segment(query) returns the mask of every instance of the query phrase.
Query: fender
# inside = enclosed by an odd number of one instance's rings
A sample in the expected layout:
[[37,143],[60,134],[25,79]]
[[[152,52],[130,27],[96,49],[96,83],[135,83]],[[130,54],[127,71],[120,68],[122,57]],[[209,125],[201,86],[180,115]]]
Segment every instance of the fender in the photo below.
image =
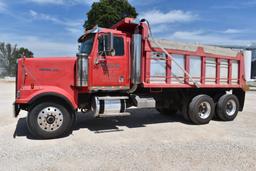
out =
[[21,89],[21,97],[20,99],[16,99],[16,104],[31,104],[37,100],[44,97],[48,96],[52,96],[57,97],[63,100],[69,104],[74,110],[78,108],[78,106],[76,100],[76,92],[72,89],[71,89],[68,91],[65,90],[58,87],[52,86],[40,86],[40,89],[34,90],[35,91],[24,90],[24,93],[26,98],[22,98],[22,95],[23,93]]
[[64,100],[69,106],[73,108],[74,111],[76,108],[68,98],[63,95],[53,92],[46,92],[48,93],[43,93],[36,96],[31,99],[28,103],[29,104],[31,104],[36,101],[40,99],[48,96],[57,97],[60,99]]

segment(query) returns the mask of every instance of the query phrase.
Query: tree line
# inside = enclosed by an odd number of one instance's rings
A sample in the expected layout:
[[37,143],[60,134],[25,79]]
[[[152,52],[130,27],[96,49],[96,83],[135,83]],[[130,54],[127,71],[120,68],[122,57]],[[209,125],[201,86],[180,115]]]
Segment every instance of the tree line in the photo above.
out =
[[19,48],[18,49],[17,45],[11,45],[10,43],[0,42],[0,66],[3,70],[0,74],[0,76],[15,76],[16,72],[16,67],[17,59],[23,57],[24,55],[29,58],[33,57],[33,52],[32,52],[26,48],[23,47]]

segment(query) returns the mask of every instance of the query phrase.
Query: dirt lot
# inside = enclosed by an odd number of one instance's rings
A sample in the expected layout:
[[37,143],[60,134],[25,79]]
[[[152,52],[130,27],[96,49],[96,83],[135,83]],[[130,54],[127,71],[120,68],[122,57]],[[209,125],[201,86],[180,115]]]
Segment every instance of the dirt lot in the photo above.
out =
[[211,121],[209,125],[197,126],[188,124],[179,116],[163,116],[154,110],[130,110],[131,116],[94,119],[89,116],[79,115],[79,120],[72,135],[64,138],[51,140],[36,140],[32,139],[27,130],[25,119],[27,113],[23,112],[18,118],[13,118],[12,109],[12,103],[14,100],[14,83],[0,82],[0,170],[110,170],[186,170],[190,169],[197,170],[256,170],[256,92],[247,92],[246,103],[244,112],[240,113],[236,120],[232,122]]

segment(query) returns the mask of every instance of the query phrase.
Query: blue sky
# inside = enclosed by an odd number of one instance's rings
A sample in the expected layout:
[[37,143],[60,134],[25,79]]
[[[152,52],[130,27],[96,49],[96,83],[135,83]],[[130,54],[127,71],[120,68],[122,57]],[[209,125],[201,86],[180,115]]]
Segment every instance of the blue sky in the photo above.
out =
[[[180,41],[214,44],[248,45],[256,41],[256,0],[231,0],[227,1],[219,0],[180,0],[176,1],[172,0],[128,0],[134,6],[139,14],[139,18],[147,18],[151,23],[153,32],[155,37],[175,40]],[[0,42],[7,42],[28,48],[32,50],[36,56],[75,56],[77,49],[77,39],[83,32],[82,26],[91,4],[98,0],[24,0],[20,1],[14,0],[0,0]]]

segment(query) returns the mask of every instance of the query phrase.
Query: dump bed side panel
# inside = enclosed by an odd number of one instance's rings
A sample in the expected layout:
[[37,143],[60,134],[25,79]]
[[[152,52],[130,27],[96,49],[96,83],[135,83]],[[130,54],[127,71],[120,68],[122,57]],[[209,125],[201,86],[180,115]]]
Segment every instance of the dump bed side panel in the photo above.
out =
[[[167,50],[171,57],[162,52],[160,48],[151,42],[149,41],[144,44],[146,51],[144,52],[143,69],[144,70],[142,78],[144,87],[155,88],[195,88],[194,81],[202,88],[242,88],[244,84],[244,66],[243,55],[241,52],[230,49],[222,48],[211,46],[199,45],[175,44],[175,42],[160,41],[161,46]],[[188,72],[192,78],[185,74],[184,70]]]

